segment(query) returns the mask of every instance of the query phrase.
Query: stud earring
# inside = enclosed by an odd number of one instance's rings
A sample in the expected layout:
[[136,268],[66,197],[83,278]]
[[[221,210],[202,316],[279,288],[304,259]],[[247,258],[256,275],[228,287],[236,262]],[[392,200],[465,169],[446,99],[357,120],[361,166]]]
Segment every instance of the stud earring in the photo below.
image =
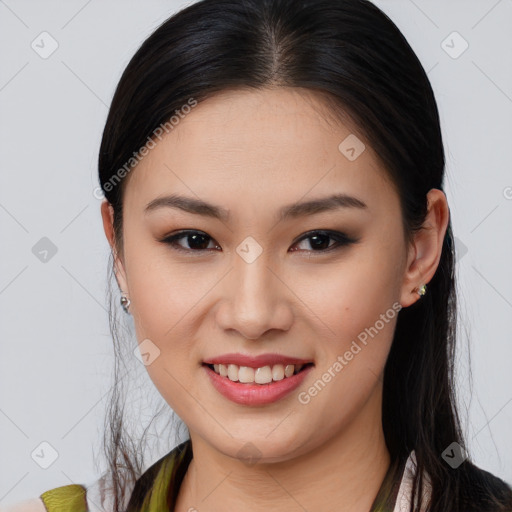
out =
[[426,293],[426,288],[427,288],[426,284],[423,284],[422,286],[416,289],[416,291],[420,296],[424,296]]
[[125,294],[122,294],[120,300],[120,302],[125,312],[129,314],[129,310],[128,309],[130,305],[131,301],[130,300]]

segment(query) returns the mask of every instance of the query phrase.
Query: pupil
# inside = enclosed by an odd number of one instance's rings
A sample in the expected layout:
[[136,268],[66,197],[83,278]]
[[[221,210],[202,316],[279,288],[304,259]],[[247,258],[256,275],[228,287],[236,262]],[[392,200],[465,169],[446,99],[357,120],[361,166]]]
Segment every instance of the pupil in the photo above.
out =
[[[189,246],[192,248],[201,249],[206,248],[204,247],[203,246],[206,238],[204,235],[198,234],[191,234],[193,235],[188,235],[189,241]],[[191,238],[195,242],[190,243]],[[202,238],[203,243],[202,244],[200,240]],[[208,243],[206,243],[206,247],[208,246]],[[199,244],[198,242],[199,239]]]
[[[321,235],[315,235],[311,237],[310,238],[310,244],[313,248],[322,249],[328,248],[329,244],[328,241],[330,237],[329,236],[324,234],[319,234]],[[327,240],[327,244],[321,242],[323,237],[325,243]],[[316,241],[317,242],[319,241],[320,238],[320,243],[319,243],[315,243],[315,239]]]

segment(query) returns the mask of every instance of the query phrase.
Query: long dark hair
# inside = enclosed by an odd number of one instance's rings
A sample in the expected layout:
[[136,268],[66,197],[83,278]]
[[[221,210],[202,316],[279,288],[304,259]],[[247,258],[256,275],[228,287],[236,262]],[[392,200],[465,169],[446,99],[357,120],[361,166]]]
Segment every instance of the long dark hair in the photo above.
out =
[[[398,28],[380,9],[367,0],[201,0],[173,15],[148,37],[126,67],[115,92],[101,142],[99,157],[99,177],[103,192],[114,209],[114,227],[118,252],[122,251],[123,192],[136,161],[129,160],[148,140],[158,141],[154,130],[165,124],[193,99],[198,103],[220,91],[230,88],[299,87],[316,92],[330,107],[333,115],[354,120],[362,136],[375,150],[400,197],[404,231],[408,242],[421,226],[427,213],[426,193],[433,188],[443,190],[445,162],[438,110],[429,80],[419,60]],[[454,390],[454,360],[456,324],[455,267],[454,241],[450,222],[445,236],[439,265],[424,297],[399,313],[393,343],[385,368],[382,420],[386,443],[393,460],[406,458],[414,449],[418,468],[413,484],[410,508],[423,495],[424,471],[429,475],[432,489],[429,511],[512,510],[512,491],[505,482],[475,466],[469,458],[454,470],[440,456],[454,441],[467,451],[461,430]],[[109,431],[104,445],[116,488],[116,512],[127,489],[126,481],[119,477],[119,467],[125,468],[133,481],[141,476],[142,464],[123,428],[123,410],[116,385],[107,415]],[[117,338],[113,321],[113,335],[117,353],[122,342]]]

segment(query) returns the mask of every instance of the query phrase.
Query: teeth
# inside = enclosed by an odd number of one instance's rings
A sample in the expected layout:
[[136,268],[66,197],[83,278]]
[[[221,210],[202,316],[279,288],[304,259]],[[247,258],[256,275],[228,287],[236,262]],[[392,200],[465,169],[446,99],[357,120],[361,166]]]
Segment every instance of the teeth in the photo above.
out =
[[213,364],[214,371],[218,374],[229,379],[234,382],[248,383],[267,384],[273,381],[278,381],[292,376],[300,371],[304,365],[287,365],[277,364],[272,366],[266,366],[255,369],[250,367],[239,366],[232,364],[227,365],[221,364]]
[[239,380],[238,379],[239,367],[235,365],[231,364],[229,365],[228,366],[228,375],[227,375],[229,379],[235,382]]
[[256,369],[255,374],[255,383],[260,384],[266,384],[272,382],[272,370],[270,366],[266,366],[261,368]]
[[247,367],[240,367],[238,373],[238,378],[239,382],[244,383],[254,383],[255,379],[255,371],[253,368]]
[[279,364],[280,365],[274,365],[272,369],[272,376],[274,381],[278,381],[283,379],[285,375],[284,366]]

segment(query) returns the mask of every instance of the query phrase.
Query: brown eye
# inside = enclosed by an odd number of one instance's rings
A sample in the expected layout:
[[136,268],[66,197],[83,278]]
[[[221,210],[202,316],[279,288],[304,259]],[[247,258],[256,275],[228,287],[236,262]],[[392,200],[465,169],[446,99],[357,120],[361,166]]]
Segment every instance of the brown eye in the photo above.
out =
[[[165,238],[162,242],[170,245],[177,250],[188,252],[198,252],[208,250],[209,241],[213,240],[210,236],[205,233],[198,231],[193,231],[189,230],[187,231],[183,231],[174,235]],[[179,242],[184,238],[189,247],[183,247]]]
[[[313,231],[308,233],[300,239],[297,243],[307,240],[309,241],[309,245],[311,249],[305,249],[314,252],[326,252],[340,248],[357,242],[357,240],[347,236],[344,233],[332,231],[323,231]],[[334,240],[334,244],[330,244],[330,240]],[[298,249],[292,249],[292,251],[296,251]]]
[[[309,241],[309,248],[303,249],[310,252],[324,253],[332,251],[357,242],[359,240],[349,237],[342,232],[319,230],[306,233],[301,239],[294,244],[294,246],[304,241]],[[191,230],[185,230],[165,238],[161,241],[176,250],[190,253],[194,252],[198,253],[216,248],[220,249],[219,245],[215,243],[209,248],[209,244],[215,242],[212,238],[204,232]],[[184,240],[188,247],[184,247],[179,241]],[[292,253],[298,249],[291,249]]]

